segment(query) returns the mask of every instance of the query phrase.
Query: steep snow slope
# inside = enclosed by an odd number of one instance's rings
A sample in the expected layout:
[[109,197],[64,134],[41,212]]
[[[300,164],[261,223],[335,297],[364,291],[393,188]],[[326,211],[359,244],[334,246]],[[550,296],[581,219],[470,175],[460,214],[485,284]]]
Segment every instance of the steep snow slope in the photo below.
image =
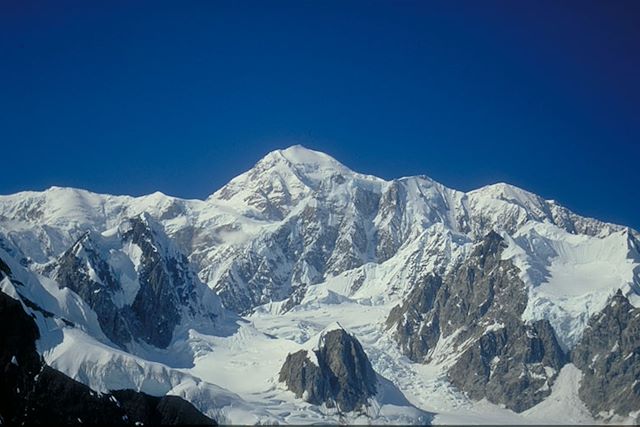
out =
[[530,284],[528,304],[523,315],[524,320],[549,319],[562,345],[567,349],[573,348],[579,339],[589,318],[603,309],[609,299],[617,289],[622,289],[635,305],[640,303],[638,292],[640,288],[640,256],[635,238],[628,229],[614,232],[602,238],[585,235],[574,235],[551,224],[529,223],[511,237],[505,235],[511,244],[504,255],[505,260],[512,258],[521,271],[521,279]]

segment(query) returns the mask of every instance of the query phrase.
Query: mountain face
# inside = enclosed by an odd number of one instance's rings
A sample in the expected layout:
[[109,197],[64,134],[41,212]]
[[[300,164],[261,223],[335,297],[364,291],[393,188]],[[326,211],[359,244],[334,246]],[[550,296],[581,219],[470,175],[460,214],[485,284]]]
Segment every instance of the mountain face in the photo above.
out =
[[590,319],[589,324],[579,344],[572,353],[572,361],[585,373],[580,385],[580,397],[594,414],[612,410],[617,413],[627,413],[637,410],[640,406],[640,309],[633,307],[621,292],[617,292],[602,311]]
[[389,181],[353,172],[328,156],[296,146],[270,153],[252,169],[236,178],[204,201],[183,200],[156,194],[135,199],[124,196],[101,196],[79,190],[54,188],[44,193],[25,193],[6,197],[0,205],[0,223],[12,223],[6,239],[24,261],[46,262],[70,247],[87,229],[105,231],[125,220],[145,212],[163,225],[167,233],[198,268],[200,278],[218,292],[226,307],[240,313],[247,313],[257,306],[268,302],[284,300],[312,285],[370,262],[381,263],[393,257],[401,249],[417,243],[435,226],[443,225],[446,230],[473,239],[480,238],[496,227],[513,233],[529,221],[551,223],[569,232],[590,235],[605,235],[624,228],[580,217],[552,202],[503,183],[467,193],[450,190],[426,177],[410,177]]
[[[556,203],[508,184],[495,184],[465,193],[448,188],[422,175],[389,181],[355,172],[325,154],[296,146],[270,153],[205,200],[185,200],[156,193],[141,197],[101,195],[81,190],[55,187],[42,192],[26,192],[0,197],[0,268],[13,271],[13,280],[0,282],[4,293],[22,302],[41,332],[36,348],[50,366],[101,392],[131,388],[159,398],[168,394],[184,397],[209,416],[223,422],[250,423],[368,422],[417,423],[514,422],[558,423],[559,417],[571,415],[573,422],[630,421],[638,409],[635,311],[640,303],[640,236],[635,230],[579,216]],[[337,320],[351,332],[326,329]]]
[[527,287],[518,276],[518,271],[511,261],[500,259],[507,244],[496,232],[490,232],[476,245],[464,263],[443,278],[430,276],[410,293],[402,304],[392,310],[386,324],[395,331],[394,337],[406,355],[417,362],[428,362],[440,340],[449,340],[460,354],[458,361],[449,369],[448,376],[452,383],[475,399],[487,398],[491,402],[503,404],[517,412],[530,408],[549,395],[553,381],[567,359],[557,342],[553,329],[547,320],[527,324],[521,319],[527,300]]
[[160,226],[145,214],[126,220],[106,236],[90,231],[85,234],[69,249],[47,268],[52,270],[52,278],[62,286],[72,289],[96,312],[102,330],[113,342],[121,346],[137,339],[160,348],[166,348],[171,341],[175,329],[183,317],[193,317],[199,314],[213,321],[221,309],[214,296],[210,296],[210,305],[203,307],[203,293],[211,293],[199,281],[185,256],[175,249]]
[[[250,171],[238,177],[207,200],[237,210],[248,219],[268,222],[274,226],[264,228],[258,236],[236,250],[231,259],[210,252],[210,265],[202,270],[203,279],[217,290],[226,307],[244,314],[259,305],[295,296],[307,287],[370,262],[381,263],[391,258],[402,248],[415,243],[434,225],[441,224],[448,230],[476,239],[497,227],[512,233],[529,221],[553,223],[570,232],[578,232],[590,235],[607,233],[616,227],[578,217],[554,203],[510,186],[501,184],[465,194],[445,187],[425,177],[410,177],[387,182],[374,177],[357,174],[325,155],[295,147],[269,154]],[[241,234],[247,227],[237,221],[228,231]]]

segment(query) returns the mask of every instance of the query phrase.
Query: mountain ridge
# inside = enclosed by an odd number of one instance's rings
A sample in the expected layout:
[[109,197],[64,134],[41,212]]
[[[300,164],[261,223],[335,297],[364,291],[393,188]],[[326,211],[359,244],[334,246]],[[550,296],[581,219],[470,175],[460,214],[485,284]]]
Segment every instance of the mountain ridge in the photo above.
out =
[[[328,163],[336,166],[336,171],[347,172],[356,176],[367,178],[387,183],[419,179],[424,179],[448,189],[453,189],[443,185],[424,174],[404,176],[390,179],[385,179],[372,175],[355,172],[331,156],[319,151],[308,149],[299,143],[284,149],[277,149],[269,152],[248,170],[230,179],[230,181],[204,198],[185,198],[169,195],[158,190],[151,193],[137,196],[122,194],[101,193],[76,187],[52,185],[46,189],[39,191],[27,190],[15,193],[0,195],[0,200],[18,197],[40,196],[53,192],[78,192],[84,195],[92,197],[97,196],[107,198],[126,198],[132,200],[141,200],[155,198],[161,199],[178,200],[184,202],[204,202],[212,198],[228,184],[252,171],[256,166],[266,163],[279,156],[292,164],[310,164],[308,160],[291,161],[286,153],[298,153],[298,157],[319,158]],[[509,191],[535,197],[546,202],[557,204],[557,199],[545,199],[530,191],[506,182],[495,182],[468,191],[452,190],[461,193],[468,194],[490,193]],[[595,219],[590,217],[583,217],[587,219]],[[613,223],[606,224],[617,225]]]
[[[408,177],[389,181],[353,172],[330,156],[298,146],[268,153],[251,169],[235,178],[205,200],[185,200],[156,193],[135,198],[128,196],[105,196],[83,190],[55,188],[46,192],[0,197],[0,223],[16,229],[4,238],[37,263],[49,262],[70,246],[69,236],[78,236],[91,228],[101,233],[127,218],[146,212],[164,225],[167,233],[198,268],[200,278],[221,294],[226,305],[239,312],[246,312],[265,302],[287,299],[294,291],[287,277],[304,284],[318,283],[329,275],[338,274],[368,262],[382,262],[394,256],[402,246],[416,240],[423,231],[437,223],[444,223],[446,228],[479,238],[496,227],[512,233],[529,220],[554,223],[572,233],[607,235],[623,227],[583,217],[533,194],[507,184],[496,184],[465,193],[453,190],[428,178]],[[262,280],[260,270],[266,268],[279,284],[269,295],[260,295],[270,285]],[[47,242],[44,249],[40,247],[30,250],[24,243],[35,239]],[[270,246],[271,265],[265,265],[257,259]],[[290,253],[288,249],[301,243],[296,236],[302,236],[302,244],[313,252],[299,248]]]
[[[277,377],[288,355],[297,352],[337,320],[351,332],[381,379],[381,395],[364,403],[348,420],[381,420],[407,422],[442,417],[455,421],[456,404],[473,411],[483,398],[492,405],[504,405],[512,411],[504,414],[491,405],[488,416],[547,418],[537,408],[552,406],[560,389],[574,405],[577,419],[597,420],[594,403],[582,398],[572,382],[578,375],[589,375],[583,363],[579,371],[567,356],[582,340],[592,318],[604,310],[618,291],[635,307],[640,306],[640,235],[634,229],[579,216],[553,201],[502,182],[467,192],[453,190],[423,175],[387,180],[355,172],[326,154],[296,146],[272,152],[204,200],[186,200],[158,193],[140,197],[101,195],[83,190],[55,187],[43,192],[27,192],[0,197],[0,254],[25,275],[26,289],[3,283],[6,293],[40,304],[39,325],[48,328],[41,347],[49,364],[97,389],[134,384],[151,395],[178,393],[214,419],[245,423],[281,421],[294,422],[341,420],[320,402],[331,402],[331,395],[305,403],[294,397],[305,388],[296,382],[294,395]],[[90,235],[95,260],[73,246]],[[140,222],[139,238],[131,239],[122,225]],[[91,349],[79,360],[73,353],[75,344]],[[606,387],[629,386],[630,374]],[[182,298],[182,289],[203,289],[196,296]],[[119,322],[126,325],[127,335],[108,329]],[[97,301],[102,289],[114,288],[108,299]],[[245,370],[253,373],[257,381],[244,384]],[[300,407],[307,418],[296,418],[291,411]],[[336,358],[335,365],[348,366],[353,362]],[[322,374],[324,391],[332,374]],[[475,374],[483,381],[466,381]],[[477,252],[486,240],[488,250]],[[508,397],[516,389],[519,399]],[[207,320],[207,312],[219,315]],[[522,373],[517,379],[509,371]]]

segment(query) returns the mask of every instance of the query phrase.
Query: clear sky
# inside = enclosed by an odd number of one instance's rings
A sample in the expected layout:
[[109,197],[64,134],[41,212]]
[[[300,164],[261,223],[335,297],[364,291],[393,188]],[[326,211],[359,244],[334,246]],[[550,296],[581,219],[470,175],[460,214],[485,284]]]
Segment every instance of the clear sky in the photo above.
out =
[[156,191],[187,198],[203,198],[252,165],[268,151],[299,143],[328,153],[355,170],[388,178],[424,173],[452,188],[466,190],[503,180],[558,201],[579,213],[640,228],[640,1],[632,1],[325,1],[89,1],[0,2],[0,140],[2,167],[0,194],[55,185],[80,187],[99,192],[139,195]]

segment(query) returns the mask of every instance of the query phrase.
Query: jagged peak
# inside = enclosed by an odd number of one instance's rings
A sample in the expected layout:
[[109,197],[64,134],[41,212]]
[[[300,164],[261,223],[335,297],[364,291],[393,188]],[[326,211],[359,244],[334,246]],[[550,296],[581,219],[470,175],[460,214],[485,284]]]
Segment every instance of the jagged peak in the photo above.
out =
[[122,220],[120,227],[122,230],[126,230],[127,228],[132,226],[132,224],[137,223],[143,224],[147,228],[154,231],[154,227],[160,227],[159,223],[152,215],[145,211],[144,211],[137,214]]
[[324,344],[324,337],[329,333],[333,331],[340,331],[350,336],[352,336],[339,322],[335,321],[328,325],[304,343],[303,343],[301,348],[310,352],[315,352],[319,350]]
[[322,330],[321,334],[325,334],[332,331],[336,330],[343,331],[348,333],[344,327],[337,321],[334,321]]
[[495,230],[491,230],[479,241],[475,245],[471,254],[472,257],[480,257],[484,259],[489,256],[494,256],[499,254],[507,247],[507,243],[505,243],[505,239]]
[[148,240],[151,245],[156,248],[159,245],[167,249],[173,247],[167,236],[163,226],[147,212],[142,212],[129,218],[124,219],[118,227],[118,230],[122,237],[136,241],[142,239]]
[[100,235],[96,232],[91,230],[86,230],[80,234],[75,241],[67,251],[60,256],[63,256],[67,253],[73,253],[77,257],[82,251],[87,249],[91,251],[95,250],[96,242]]
[[615,311],[628,315],[629,311],[635,308],[629,299],[630,295],[632,298],[634,295],[633,291],[629,289],[624,290],[619,287],[611,292],[605,306],[603,308],[600,312],[596,314],[590,322],[592,324],[598,321],[608,313],[610,314]]
[[493,241],[498,242],[504,240],[500,233],[495,230],[491,230],[485,235],[483,239],[486,241],[493,242]]

